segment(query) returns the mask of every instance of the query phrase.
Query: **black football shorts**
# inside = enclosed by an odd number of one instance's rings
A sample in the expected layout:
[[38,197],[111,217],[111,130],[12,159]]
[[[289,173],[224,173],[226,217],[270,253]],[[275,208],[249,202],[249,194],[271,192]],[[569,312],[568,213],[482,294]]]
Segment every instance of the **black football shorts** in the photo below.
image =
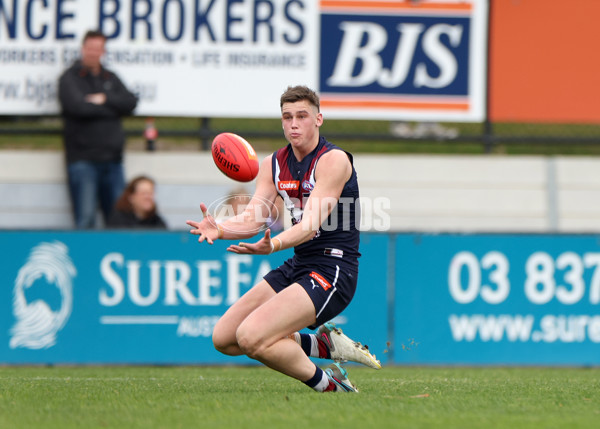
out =
[[356,267],[349,267],[327,257],[314,258],[314,263],[306,264],[300,264],[293,258],[288,259],[280,266],[264,276],[265,281],[278,293],[295,282],[299,284],[306,290],[314,305],[316,313],[316,325],[308,327],[313,329],[330,320],[339,314],[348,306],[354,295],[356,290],[358,274]]

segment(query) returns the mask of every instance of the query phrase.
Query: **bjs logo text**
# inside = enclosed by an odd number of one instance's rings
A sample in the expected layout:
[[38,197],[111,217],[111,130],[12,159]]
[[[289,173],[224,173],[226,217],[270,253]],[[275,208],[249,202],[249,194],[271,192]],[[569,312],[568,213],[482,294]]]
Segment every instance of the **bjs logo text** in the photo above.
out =
[[423,95],[458,95],[463,96],[468,94],[468,81],[469,35],[470,17],[374,16],[370,17],[343,15],[322,15],[321,86],[321,92],[381,93]]

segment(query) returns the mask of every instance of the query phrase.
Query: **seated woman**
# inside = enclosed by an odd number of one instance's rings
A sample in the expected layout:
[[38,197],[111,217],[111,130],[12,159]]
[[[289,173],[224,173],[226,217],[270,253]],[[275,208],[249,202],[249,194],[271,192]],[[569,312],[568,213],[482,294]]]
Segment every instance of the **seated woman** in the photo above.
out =
[[116,203],[108,222],[108,227],[113,228],[143,228],[166,229],[166,225],[164,221],[157,212],[156,204],[154,196],[155,182],[150,178],[146,176],[138,176],[130,181]]

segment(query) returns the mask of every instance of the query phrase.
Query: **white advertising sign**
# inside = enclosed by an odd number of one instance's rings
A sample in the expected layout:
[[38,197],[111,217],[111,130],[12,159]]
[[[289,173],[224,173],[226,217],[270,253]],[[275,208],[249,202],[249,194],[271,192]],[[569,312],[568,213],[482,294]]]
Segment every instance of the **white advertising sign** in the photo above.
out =
[[140,97],[136,115],[212,117],[275,117],[279,115],[278,98],[288,85],[305,84],[321,92],[323,112],[329,117],[381,119],[483,121],[485,113],[485,75],[487,0],[394,1],[326,0],[0,0],[0,115],[52,115],[60,112],[56,97],[58,76],[77,58],[82,37],[88,29],[101,30],[108,38],[105,66],[117,73],[127,86]]

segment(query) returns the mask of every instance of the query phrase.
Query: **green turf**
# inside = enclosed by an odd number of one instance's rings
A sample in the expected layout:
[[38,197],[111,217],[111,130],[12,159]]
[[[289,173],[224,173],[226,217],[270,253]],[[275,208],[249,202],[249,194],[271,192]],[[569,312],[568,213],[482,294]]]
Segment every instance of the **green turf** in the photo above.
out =
[[348,428],[586,428],[597,427],[600,416],[600,369],[500,368],[429,368],[389,367],[379,371],[351,366],[350,378],[362,391],[358,394],[317,394],[300,383],[262,367],[252,367],[8,367],[0,368],[0,428],[270,428],[305,428],[309,427]]

